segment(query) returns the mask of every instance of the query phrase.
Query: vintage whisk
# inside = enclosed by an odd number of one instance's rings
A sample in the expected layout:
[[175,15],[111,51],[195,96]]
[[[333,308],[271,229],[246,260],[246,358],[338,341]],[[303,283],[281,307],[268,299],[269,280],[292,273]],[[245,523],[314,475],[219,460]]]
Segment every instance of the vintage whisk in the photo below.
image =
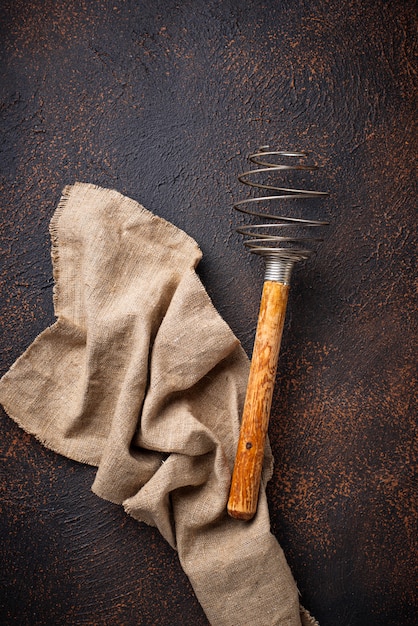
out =
[[[260,167],[241,174],[238,178],[242,183],[261,190],[269,195],[248,198],[235,203],[234,209],[269,222],[242,226],[236,230],[247,238],[243,243],[252,252],[264,257],[266,265],[262,295],[245,402],[228,503],[228,514],[234,518],[248,520],[252,518],[256,512],[272,398],[292,271],[294,264],[311,256],[314,251],[314,244],[323,240],[317,235],[319,227],[326,226],[329,222],[292,217],[277,216],[260,210],[265,203],[311,199],[327,196],[327,192],[281,187],[271,181],[271,176],[293,171],[309,171],[318,169],[314,166],[302,164],[307,153],[269,150],[269,146],[262,146],[258,152],[249,156],[249,161]],[[257,204],[259,210],[252,210]]]

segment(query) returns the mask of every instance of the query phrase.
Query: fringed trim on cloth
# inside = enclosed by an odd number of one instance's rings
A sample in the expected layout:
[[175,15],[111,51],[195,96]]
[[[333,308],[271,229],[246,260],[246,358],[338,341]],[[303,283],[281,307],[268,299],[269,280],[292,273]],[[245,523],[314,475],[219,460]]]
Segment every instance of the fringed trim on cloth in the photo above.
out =
[[302,606],[300,606],[300,612],[301,622],[302,626],[320,626],[318,621]]
[[51,256],[52,262],[54,283],[53,288],[53,302],[55,311],[57,307],[59,284],[59,232],[58,223],[61,216],[66,207],[71,195],[72,186],[67,185],[62,192],[62,194],[56,209],[50,221],[49,230],[51,241]]

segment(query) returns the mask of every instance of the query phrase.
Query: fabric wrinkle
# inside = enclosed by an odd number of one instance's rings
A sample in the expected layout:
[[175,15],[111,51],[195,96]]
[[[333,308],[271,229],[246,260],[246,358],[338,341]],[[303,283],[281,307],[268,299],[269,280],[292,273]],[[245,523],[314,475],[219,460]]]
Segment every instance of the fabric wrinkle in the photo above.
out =
[[65,188],[50,226],[55,285],[53,298],[57,321],[40,334],[0,381],[0,400],[8,413],[20,426],[55,451],[77,461],[98,467],[92,489],[100,497],[123,506],[128,514],[155,527],[174,549],[212,626],[288,626],[301,626],[298,591],[282,550],[271,532],[264,482],[271,476],[272,456],[268,446],[257,516],[250,523],[232,520],[225,511],[249,367],[248,359],[235,335],[216,310],[195,271],[202,254],[196,242],[184,232],[120,193],[81,182]]

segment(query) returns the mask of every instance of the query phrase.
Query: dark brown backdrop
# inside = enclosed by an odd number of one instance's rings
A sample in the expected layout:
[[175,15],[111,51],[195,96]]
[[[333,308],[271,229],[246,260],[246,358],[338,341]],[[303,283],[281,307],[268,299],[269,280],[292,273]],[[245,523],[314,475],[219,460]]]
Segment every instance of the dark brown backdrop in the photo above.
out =
[[[328,188],[332,196],[323,209],[331,221],[328,239],[315,259],[297,270],[292,288],[271,422],[271,438],[276,460],[275,473],[268,490],[273,530],[284,548],[305,602],[323,626],[411,626],[416,623],[416,478],[417,458],[414,387],[416,343],[414,165],[416,151],[414,38],[415,3],[411,1],[212,0],[108,0],[3,0],[1,7],[1,211],[1,334],[2,374],[53,318],[48,224],[64,184],[79,180],[117,189],[189,232],[200,244],[205,254],[199,272],[214,302],[250,354],[262,282],[262,265],[245,251],[235,229],[232,202],[244,193],[236,179],[250,150],[265,142],[286,149],[308,149],[324,170],[318,177],[318,188]],[[94,470],[57,456],[23,433],[3,412],[1,419],[1,578],[0,623],[6,625],[174,626],[208,624],[173,553],[155,531],[128,518],[121,509],[95,497],[89,490]]]

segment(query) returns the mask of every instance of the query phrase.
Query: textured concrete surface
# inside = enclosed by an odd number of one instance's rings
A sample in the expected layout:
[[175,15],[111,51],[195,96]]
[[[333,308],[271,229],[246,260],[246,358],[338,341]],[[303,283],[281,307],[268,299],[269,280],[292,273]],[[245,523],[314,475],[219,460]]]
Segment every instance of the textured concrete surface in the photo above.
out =
[[[314,1],[148,1],[4,0],[1,5],[1,246],[1,373],[5,372],[38,333],[53,321],[51,268],[48,224],[64,185],[79,180],[115,188],[184,229],[197,240],[205,253],[199,272],[215,304],[250,354],[262,284],[263,265],[243,249],[231,204],[245,193],[236,179],[249,151],[265,142],[286,149],[308,149],[322,169],[318,174],[318,187],[330,190],[330,200],[313,210],[331,220],[328,238],[315,258],[294,274],[269,432],[277,464],[268,490],[273,530],[283,546],[306,605],[324,626],[411,626],[416,624],[417,435],[416,430],[416,248],[415,176],[416,130],[415,2]],[[175,555],[154,530],[133,521],[120,510],[89,493],[94,470],[54,455],[1,414],[1,560],[0,623],[7,625],[203,625],[207,623]]]

